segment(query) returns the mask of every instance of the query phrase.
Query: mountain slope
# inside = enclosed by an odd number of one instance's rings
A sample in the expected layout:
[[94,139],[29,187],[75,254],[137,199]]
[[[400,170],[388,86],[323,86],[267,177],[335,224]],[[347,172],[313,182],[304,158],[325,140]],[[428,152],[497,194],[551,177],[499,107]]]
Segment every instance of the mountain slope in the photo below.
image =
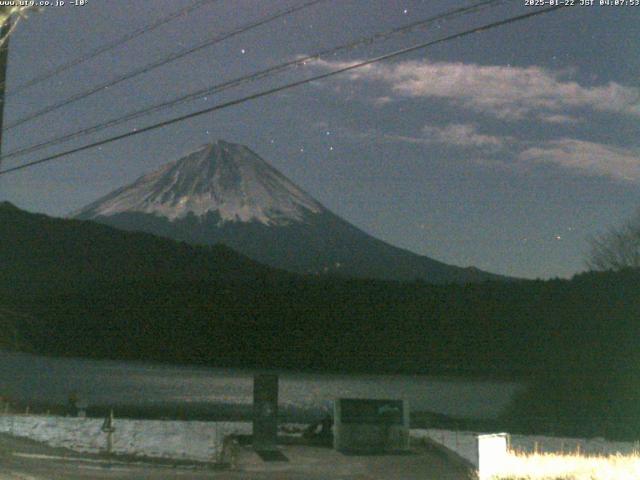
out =
[[168,164],[153,173],[143,176],[130,185],[117,190],[81,210],[77,216],[87,218],[133,212],[151,214],[173,220],[182,219],[191,214],[200,217],[210,212],[217,212],[221,222],[256,222],[266,225],[283,225],[304,219],[304,215],[318,213],[323,209],[321,205],[245,147],[220,141],[202,147],[176,162]]
[[329,211],[245,146],[219,141],[203,147],[175,162],[171,163],[100,199],[74,214],[76,218],[93,220],[122,229],[143,231],[194,244],[211,244],[222,243],[262,263],[296,272],[313,274],[332,273],[353,277],[401,280],[424,280],[432,283],[469,282],[504,278],[473,268],[462,268],[446,264],[390,245],[367,234]]

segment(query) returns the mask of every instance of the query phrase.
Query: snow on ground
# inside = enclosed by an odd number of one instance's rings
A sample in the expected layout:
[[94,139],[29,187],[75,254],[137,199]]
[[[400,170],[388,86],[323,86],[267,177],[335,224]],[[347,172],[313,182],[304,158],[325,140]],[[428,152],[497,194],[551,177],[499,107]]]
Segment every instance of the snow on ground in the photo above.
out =
[[477,467],[477,450],[476,433],[470,432],[463,432],[432,429],[413,429],[409,432],[412,438],[426,438],[431,440],[458,454],[458,455]]
[[[639,442],[616,442],[608,441],[602,438],[584,439],[542,436],[516,435],[510,435],[510,445],[512,450],[525,453],[534,453],[537,449],[539,453],[579,453],[585,455],[598,455],[619,454],[627,455],[636,453],[640,448]],[[453,451],[473,464],[477,462],[477,449],[476,436],[483,433],[476,432],[454,431],[431,429],[416,429],[411,431],[411,437],[416,438],[427,438]]]
[[511,448],[513,450],[525,453],[532,453],[537,450],[540,453],[582,453],[586,455],[606,455],[619,453],[625,455],[633,454],[638,451],[639,446],[637,442],[620,442],[608,441],[603,438],[581,439],[561,437],[535,436],[511,435]]
[[[240,422],[165,421],[161,420],[132,420],[115,418],[112,453],[144,457],[191,460],[209,462],[216,461],[222,451],[224,437],[233,434],[251,434],[251,423]],[[28,415],[2,415],[0,419],[0,433],[5,433],[42,442],[52,447],[61,447],[80,452],[96,453],[105,452],[107,448],[107,434],[101,431],[103,420],[97,419]],[[537,436],[511,435],[509,442],[513,451],[528,453],[574,453],[579,452],[584,455],[623,454],[633,454],[640,449],[638,442],[610,442],[601,438],[583,439]],[[412,438],[427,438],[453,451],[473,464],[478,462],[476,432],[455,431],[432,429],[411,429]]]
[[[179,459],[209,462],[216,461],[222,450],[223,439],[230,434],[251,434],[251,424],[239,422],[164,421],[160,420],[133,420],[115,418],[114,425],[112,453],[145,457]],[[0,417],[0,432],[39,441],[53,447],[62,447],[79,452],[96,453],[105,452],[107,448],[107,434],[101,431],[103,420],[95,419],[46,416],[7,415]]]
[[525,478],[529,480],[561,479],[584,480],[628,480],[640,478],[640,457],[633,455],[588,456],[573,454],[559,454],[543,453],[541,454],[514,454],[506,456],[492,478],[496,480],[503,479]]

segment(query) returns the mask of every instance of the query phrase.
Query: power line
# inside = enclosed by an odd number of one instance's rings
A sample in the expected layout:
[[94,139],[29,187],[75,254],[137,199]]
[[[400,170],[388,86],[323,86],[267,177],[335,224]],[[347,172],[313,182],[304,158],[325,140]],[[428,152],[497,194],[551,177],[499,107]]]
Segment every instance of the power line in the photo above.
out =
[[243,76],[166,101],[93,126],[84,128],[37,144],[19,148],[8,153],[2,158],[6,159],[31,153],[56,144],[62,143],[74,138],[94,133],[173,106],[222,91],[281,72],[293,66],[299,66],[326,56],[349,50],[381,40],[385,40],[393,36],[406,33],[439,21],[463,15],[507,1],[505,0],[485,0],[471,6],[458,8],[384,32],[361,38],[350,43],[327,49],[302,57],[247,75]]
[[19,88],[14,89],[7,92],[7,97],[20,93],[29,88],[45,81],[69,69],[94,58],[106,52],[114,49],[134,39],[158,28],[174,20],[206,5],[221,0],[199,0],[194,3],[159,19],[154,22],[127,34],[107,44],[90,51],[83,55],[66,63],[60,65],[25,82],[21,83]]
[[101,84],[86,91],[74,95],[66,99],[28,115],[6,126],[5,132],[34,119],[63,107],[81,100],[115,85],[143,74],[201,50],[243,33],[317,4],[329,0],[312,0],[297,6],[291,7],[287,9],[263,18],[257,21],[244,25],[229,32],[214,37],[193,47],[181,50],[162,59],[148,64],[114,79]]
[[130,132],[125,133],[52,155],[14,167],[0,171],[1,175],[25,169],[76,153],[151,131],[170,125],[240,104],[252,100],[260,98],[309,83],[327,78],[366,66],[427,48],[431,46],[520,21],[557,10],[566,7],[563,4],[534,11],[487,24],[441,38],[402,49],[371,59],[353,64],[336,70],[286,84],[223,103],[204,109],[161,122]]

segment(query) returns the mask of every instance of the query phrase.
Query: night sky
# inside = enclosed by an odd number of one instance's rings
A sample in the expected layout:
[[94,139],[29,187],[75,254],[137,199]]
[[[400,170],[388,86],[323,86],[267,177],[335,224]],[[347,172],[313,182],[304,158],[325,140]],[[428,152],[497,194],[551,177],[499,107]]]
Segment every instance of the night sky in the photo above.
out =
[[[583,270],[588,237],[626,220],[640,205],[640,7],[593,6],[564,9],[445,43],[398,58],[253,101],[26,170],[0,177],[0,198],[27,210],[62,216],[211,140],[222,139],[247,145],[335,213],[382,240],[449,263],[523,277],[566,277]],[[88,0],[88,5],[48,8],[20,23],[11,39],[5,124],[117,76],[302,1],[218,0],[30,89],[20,91],[21,83],[191,3],[173,0]],[[205,49],[5,132],[3,152],[26,146],[273,65],[472,3],[455,1],[330,0]],[[5,161],[4,168],[254,92],[538,8],[514,1],[299,67],[286,73],[195,101],[35,154]]]

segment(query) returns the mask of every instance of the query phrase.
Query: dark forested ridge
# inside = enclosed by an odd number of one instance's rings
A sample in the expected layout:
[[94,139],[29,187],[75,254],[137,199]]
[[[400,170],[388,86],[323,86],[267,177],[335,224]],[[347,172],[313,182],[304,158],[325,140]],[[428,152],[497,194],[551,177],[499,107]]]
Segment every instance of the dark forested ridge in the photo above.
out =
[[[57,219],[27,213],[4,203],[0,207],[0,307],[15,314],[2,317],[20,338],[17,344],[45,354],[194,363],[221,366],[264,367],[334,371],[460,373],[472,376],[498,375],[532,380],[535,387],[518,401],[529,412],[534,405],[552,426],[555,416],[584,407],[591,414],[609,418],[609,409],[619,416],[618,423],[627,423],[637,409],[637,388],[628,393],[629,381],[640,378],[640,353],[637,347],[640,321],[640,271],[586,273],[568,280],[496,282],[462,285],[436,285],[300,276],[264,267],[223,247],[196,247],[139,233],[128,233],[90,222]],[[515,405],[509,419],[526,428],[526,419]],[[555,394],[554,411],[543,403]]]
[[343,370],[436,371],[441,367],[509,373],[519,376],[571,364],[584,364],[592,357],[605,355],[609,364],[626,350],[631,354],[635,349],[631,339],[637,328],[640,276],[637,272],[583,274],[571,280],[529,281],[511,283],[491,282],[463,285],[438,285],[299,276],[262,266],[222,246],[196,247],[140,233],[128,233],[90,222],[57,219],[26,213],[6,204],[0,208],[0,289],[5,307],[38,319],[20,334],[28,336],[35,349],[46,353],[106,357],[144,358],[214,364]]

